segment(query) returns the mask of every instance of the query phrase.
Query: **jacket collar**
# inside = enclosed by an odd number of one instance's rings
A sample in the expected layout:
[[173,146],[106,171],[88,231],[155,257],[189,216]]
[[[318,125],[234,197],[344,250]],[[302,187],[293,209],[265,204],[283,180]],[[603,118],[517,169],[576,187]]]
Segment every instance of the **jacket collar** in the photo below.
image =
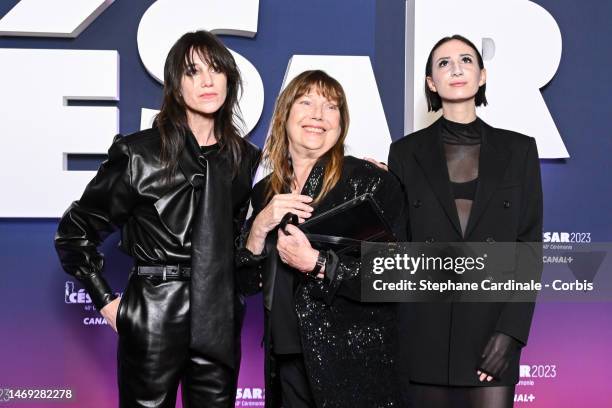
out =
[[[266,252],[268,255],[265,268],[266,272],[263,277],[263,294],[264,306],[268,311],[272,310],[274,289],[276,278],[277,270],[284,267],[277,259],[276,239],[277,234],[275,229],[274,232],[269,234],[266,239]],[[311,170],[301,191],[300,194],[307,195],[314,198],[320,192],[323,182],[325,166],[329,159],[327,154],[319,158]],[[285,190],[286,193],[291,192]]]
[[[501,180],[508,163],[508,155],[509,149],[506,148],[504,140],[498,137],[496,130],[483,121],[483,133],[480,154],[478,176],[479,180],[475,198],[470,215],[464,238],[467,239],[476,226],[497,186]],[[441,138],[440,139],[442,120],[439,119],[426,129],[426,135],[421,142],[421,144],[414,154],[437,198],[458,235],[462,236],[459,220],[454,200]]]
[[326,154],[319,158],[311,170],[305,182],[300,194],[304,195],[308,195],[314,198],[318,195],[321,190],[324,178],[325,167],[329,160],[328,155]]
[[479,179],[476,195],[466,229],[465,238],[468,238],[473,231],[488,205],[493,194],[500,184],[502,180],[510,158],[510,150],[505,139],[500,136],[496,129],[483,122],[483,140],[481,146],[478,175]]
[[[300,194],[309,196],[313,198],[319,193],[322,187],[325,171],[325,167],[329,160],[328,154],[325,154],[317,160],[310,171],[302,188]],[[291,189],[288,187],[283,191],[286,193],[290,193]]]

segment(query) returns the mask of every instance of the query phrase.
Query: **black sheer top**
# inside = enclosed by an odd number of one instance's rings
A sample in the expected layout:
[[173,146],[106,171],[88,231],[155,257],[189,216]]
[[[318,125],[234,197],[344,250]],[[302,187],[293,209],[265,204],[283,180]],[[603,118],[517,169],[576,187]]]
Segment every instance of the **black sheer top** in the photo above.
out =
[[478,181],[478,167],[483,127],[480,118],[468,124],[456,123],[442,117],[442,138],[449,176],[462,232],[464,236],[473,203],[475,198]]

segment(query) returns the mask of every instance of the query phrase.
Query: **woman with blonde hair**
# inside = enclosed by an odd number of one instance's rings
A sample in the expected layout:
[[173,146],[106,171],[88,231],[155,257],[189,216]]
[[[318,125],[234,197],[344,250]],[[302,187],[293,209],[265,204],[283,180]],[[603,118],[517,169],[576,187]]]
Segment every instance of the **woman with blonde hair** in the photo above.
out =
[[277,100],[269,139],[264,149],[264,157],[273,172],[254,186],[252,201],[254,210],[238,252],[239,273],[255,292],[262,285],[265,311],[266,378],[266,407],[384,407],[397,405],[394,383],[393,350],[396,337],[393,308],[388,305],[360,303],[360,258],[333,251],[315,249],[305,234],[296,225],[278,226],[287,213],[295,213],[300,223],[363,194],[370,193],[381,208],[390,225],[403,225],[398,221],[404,206],[390,200],[401,196],[399,183],[389,174],[366,161],[344,155],[344,144],[349,124],[348,106],[342,85],[322,71],[305,71],[289,83]]

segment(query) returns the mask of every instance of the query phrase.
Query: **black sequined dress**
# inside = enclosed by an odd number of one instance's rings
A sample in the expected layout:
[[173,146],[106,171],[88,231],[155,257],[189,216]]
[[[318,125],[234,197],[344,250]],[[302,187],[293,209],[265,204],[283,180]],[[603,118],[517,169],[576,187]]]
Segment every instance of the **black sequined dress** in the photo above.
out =
[[[390,304],[360,303],[360,258],[331,253],[327,260],[325,280],[312,280],[285,265],[279,260],[275,250],[276,236],[274,232],[269,234],[263,256],[254,256],[244,248],[244,239],[237,253],[238,275],[245,292],[256,292],[263,280],[265,313],[266,375],[266,407],[279,407],[281,402],[274,355],[280,352],[295,352],[291,331],[297,330],[298,352],[303,353],[313,395],[318,407],[337,407],[370,408],[398,406],[394,359],[395,343],[397,339],[394,306]],[[372,193],[384,212],[390,225],[397,226],[396,237],[403,240],[403,224],[400,220],[404,209],[399,182],[390,174],[365,161],[346,155],[341,178],[337,184],[315,207],[313,216],[366,193]],[[324,174],[324,165],[320,161],[313,168],[301,193],[315,197],[320,190]],[[267,204],[264,199],[267,177],[256,185],[253,191],[253,219]],[[283,284],[278,276],[291,277],[290,283]],[[289,299],[289,306],[280,304],[279,298]],[[272,283],[266,277],[273,273],[276,280]],[[284,331],[278,345],[278,333]],[[288,310],[294,319],[287,315]]]

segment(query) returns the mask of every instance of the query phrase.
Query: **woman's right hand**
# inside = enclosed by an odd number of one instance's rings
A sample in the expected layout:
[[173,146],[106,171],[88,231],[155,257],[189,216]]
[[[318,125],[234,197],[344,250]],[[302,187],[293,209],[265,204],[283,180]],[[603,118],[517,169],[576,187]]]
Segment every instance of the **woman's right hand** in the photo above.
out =
[[286,213],[290,212],[297,215],[301,223],[311,216],[313,209],[308,203],[313,202],[311,196],[295,194],[276,194],[266,206],[256,217],[252,225],[247,241],[246,246],[253,254],[258,255],[263,251],[267,234],[275,228],[280,222]]
[[101,314],[114,331],[117,332],[116,321],[118,312],[118,308],[121,297],[118,297],[113,300],[104,306],[100,311]]

